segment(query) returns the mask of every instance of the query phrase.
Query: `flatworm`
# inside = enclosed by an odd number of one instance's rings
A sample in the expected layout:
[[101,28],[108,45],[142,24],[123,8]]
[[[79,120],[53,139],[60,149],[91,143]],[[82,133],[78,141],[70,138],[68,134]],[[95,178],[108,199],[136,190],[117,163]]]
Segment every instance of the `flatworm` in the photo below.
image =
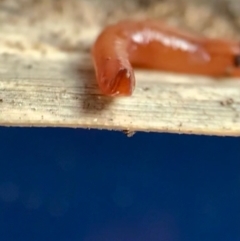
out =
[[213,39],[188,33],[169,26],[161,22],[154,20],[148,20],[138,21],[126,20],[106,27],[97,38],[91,50],[98,85],[101,91],[104,95],[115,96],[130,96],[134,90],[135,84],[135,79],[133,67],[151,69],[189,74],[205,75],[215,77],[222,77],[226,76],[233,77],[240,77],[240,43],[237,41],[224,40],[219,38]]

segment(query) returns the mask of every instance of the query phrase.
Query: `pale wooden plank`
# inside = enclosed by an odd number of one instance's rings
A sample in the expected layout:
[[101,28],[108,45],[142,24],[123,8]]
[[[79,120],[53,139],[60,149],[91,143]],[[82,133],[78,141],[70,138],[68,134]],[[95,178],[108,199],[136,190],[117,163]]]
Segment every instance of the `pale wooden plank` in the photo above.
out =
[[126,130],[198,134],[228,136],[240,136],[240,83],[239,79],[218,81],[208,78],[167,74],[158,72],[136,71],[137,86],[133,96],[125,98],[109,98],[102,96],[98,91],[91,61],[87,53],[79,56],[69,55],[53,58],[43,58],[3,54],[0,58],[0,126],[39,126],[92,128]]

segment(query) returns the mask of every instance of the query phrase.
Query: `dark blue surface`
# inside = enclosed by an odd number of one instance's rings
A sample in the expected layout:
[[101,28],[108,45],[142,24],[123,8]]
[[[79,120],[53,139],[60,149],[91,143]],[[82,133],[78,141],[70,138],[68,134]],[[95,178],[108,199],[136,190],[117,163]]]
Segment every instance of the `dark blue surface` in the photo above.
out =
[[240,138],[226,138],[180,135],[139,133],[129,139],[123,133],[106,131],[90,131],[73,129],[15,128],[0,128],[0,241],[22,240],[93,241],[206,241],[214,240],[233,241],[240,241]]

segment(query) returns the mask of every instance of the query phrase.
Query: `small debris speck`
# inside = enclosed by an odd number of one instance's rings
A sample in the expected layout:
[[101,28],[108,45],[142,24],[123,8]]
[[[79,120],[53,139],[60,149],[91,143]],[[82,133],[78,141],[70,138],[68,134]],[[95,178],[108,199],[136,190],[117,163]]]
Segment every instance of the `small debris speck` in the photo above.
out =
[[136,132],[133,130],[123,130],[123,132],[126,136],[127,134],[127,137],[132,137]]
[[144,87],[143,89],[144,91],[148,91],[149,89],[149,87]]
[[231,106],[234,102],[235,101],[231,98],[228,98],[228,99],[221,101],[220,102],[221,106]]

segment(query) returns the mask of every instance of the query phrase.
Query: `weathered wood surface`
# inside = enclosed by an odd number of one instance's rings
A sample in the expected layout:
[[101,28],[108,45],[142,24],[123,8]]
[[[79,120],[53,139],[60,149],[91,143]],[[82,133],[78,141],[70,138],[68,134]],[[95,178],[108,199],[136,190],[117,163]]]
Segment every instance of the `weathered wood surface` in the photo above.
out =
[[98,91],[93,70],[89,56],[87,54],[80,57],[64,57],[57,59],[33,59],[7,55],[3,55],[0,59],[0,125],[13,126],[55,126],[110,129],[145,131],[204,134],[211,135],[227,135],[236,136],[240,135],[240,80],[224,80],[218,81],[200,77],[180,76],[156,72],[136,71],[137,85],[133,96],[129,98],[111,98],[103,97]]

